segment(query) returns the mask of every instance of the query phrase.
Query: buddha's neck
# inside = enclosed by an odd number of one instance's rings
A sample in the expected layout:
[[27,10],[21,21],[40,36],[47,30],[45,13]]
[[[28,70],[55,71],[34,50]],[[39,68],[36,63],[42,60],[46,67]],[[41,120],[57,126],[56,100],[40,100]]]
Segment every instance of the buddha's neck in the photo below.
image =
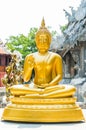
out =
[[47,52],[42,52],[38,51],[38,54],[44,56],[48,55],[49,54],[48,50]]

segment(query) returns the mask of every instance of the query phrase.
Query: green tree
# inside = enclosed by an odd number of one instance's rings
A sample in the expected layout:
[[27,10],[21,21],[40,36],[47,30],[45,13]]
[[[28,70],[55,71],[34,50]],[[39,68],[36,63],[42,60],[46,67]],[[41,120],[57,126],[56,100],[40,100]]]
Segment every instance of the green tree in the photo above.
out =
[[12,52],[16,51],[15,50],[21,53],[22,54],[22,58],[24,59],[26,55],[36,51],[37,50],[35,42],[35,33],[36,33],[38,29],[36,28],[31,28],[27,36],[23,35],[24,34],[20,34],[17,36],[11,36],[7,39],[6,40],[6,45],[8,49]]

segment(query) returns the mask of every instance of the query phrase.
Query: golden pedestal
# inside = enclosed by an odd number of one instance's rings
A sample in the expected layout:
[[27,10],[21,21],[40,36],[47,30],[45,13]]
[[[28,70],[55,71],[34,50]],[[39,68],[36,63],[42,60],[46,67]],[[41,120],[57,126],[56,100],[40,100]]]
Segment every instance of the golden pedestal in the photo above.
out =
[[61,98],[55,99],[57,98],[51,99],[31,99],[27,97],[15,97],[11,98],[11,100],[12,103],[7,106],[4,110],[2,117],[2,120],[18,121],[27,122],[72,122],[83,121],[85,120],[81,109],[75,102],[76,102],[76,98],[74,97],[65,98]]

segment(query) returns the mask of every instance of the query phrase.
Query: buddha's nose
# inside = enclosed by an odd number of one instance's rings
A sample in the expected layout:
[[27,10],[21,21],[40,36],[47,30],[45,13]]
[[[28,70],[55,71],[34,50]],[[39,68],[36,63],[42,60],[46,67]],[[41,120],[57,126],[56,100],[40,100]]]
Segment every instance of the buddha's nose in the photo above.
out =
[[45,42],[44,38],[42,41],[41,39],[41,44],[43,44],[43,46]]

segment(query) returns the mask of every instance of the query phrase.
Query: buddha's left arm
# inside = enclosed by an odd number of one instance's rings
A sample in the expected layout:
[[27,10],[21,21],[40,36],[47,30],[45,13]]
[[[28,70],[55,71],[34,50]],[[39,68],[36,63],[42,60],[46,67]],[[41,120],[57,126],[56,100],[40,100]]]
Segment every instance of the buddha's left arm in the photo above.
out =
[[55,66],[54,67],[56,68],[54,68],[56,75],[53,79],[49,84],[50,86],[55,85],[57,85],[62,79],[63,72],[62,65],[62,59],[60,55],[57,55],[55,61]]

